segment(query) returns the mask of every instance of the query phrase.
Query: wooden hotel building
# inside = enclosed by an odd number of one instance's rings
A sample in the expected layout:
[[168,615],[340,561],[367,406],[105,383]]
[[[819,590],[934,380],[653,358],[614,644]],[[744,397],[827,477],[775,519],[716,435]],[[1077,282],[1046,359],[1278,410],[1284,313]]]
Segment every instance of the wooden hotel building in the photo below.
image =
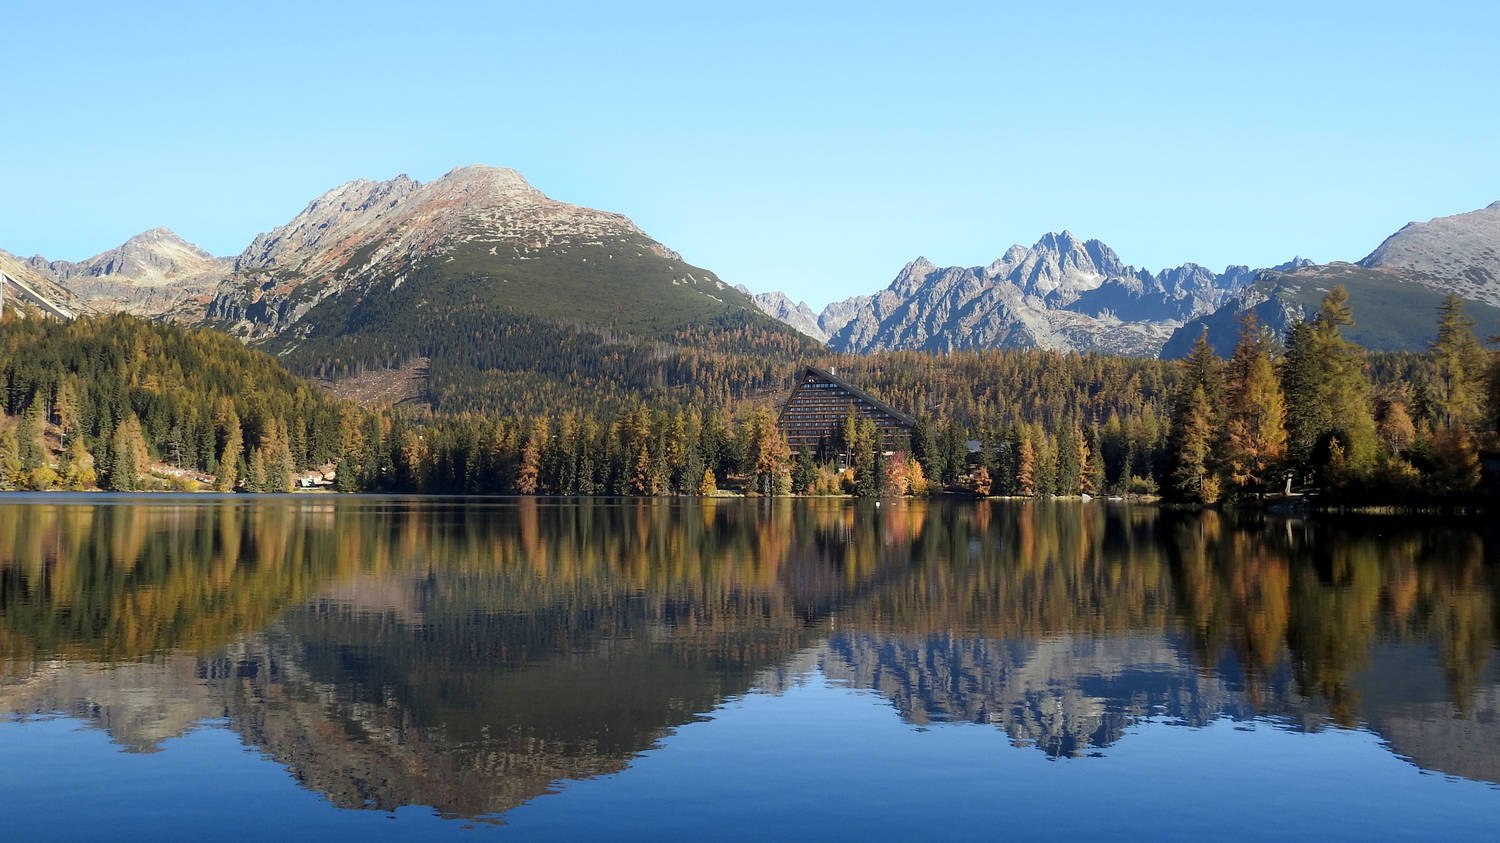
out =
[[909,451],[910,435],[916,420],[868,393],[837,377],[835,373],[807,365],[802,372],[778,419],[778,425],[794,454],[805,447],[825,459],[833,455],[830,450],[838,440],[844,422],[851,410],[858,416],[871,419],[881,436],[884,451]]

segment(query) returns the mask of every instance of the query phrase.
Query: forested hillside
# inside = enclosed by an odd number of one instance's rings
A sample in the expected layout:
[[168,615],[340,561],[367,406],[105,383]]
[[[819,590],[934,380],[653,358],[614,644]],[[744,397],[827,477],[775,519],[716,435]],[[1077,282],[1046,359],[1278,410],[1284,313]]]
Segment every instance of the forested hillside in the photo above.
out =
[[216,476],[227,490],[259,468],[269,488],[289,488],[293,470],[331,462],[346,448],[362,414],[291,374],[269,355],[246,348],[239,340],[209,329],[191,330],[121,315],[62,322],[46,319],[7,319],[0,327],[0,375],[7,423],[0,435],[0,472],[9,487],[52,487],[126,489],[192,486],[191,471]]
[[[680,358],[644,343],[616,341],[559,324],[552,333],[479,307],[455,309],[424,333],[432,354],[496,355],[469,380],[446,375],[437,413],[423,406],[363,408],[334,398],[288,372],[277,359],[209,329],[190,330],[120,315],[69,322],[11,318],[0,325],[5,420],[0,426],[0,484],[7,488],[187,489],[209,484],[222,491],[286,491],[301,474],[344,491],[593,495],[714,495],[720,487],[755,493],[923,494],[945,489],[979,494],[1044,495],[1143,493],[1205,503],[1287,490],[1334,492],[1349,500],[1438,500],[1467,495],[1483,484],[1480,452],[1493,447],[1500,414],[1500,362],[1481,343],[1456,296],[1433,315],[1437,338],[1429,352],[1370,353],[1342,335],[1355,316],[1345,291],[1336,287],[1314,319],[1294,324],[1282,340],[1248,319],[1231,359],[1222,361],[1203,340],[1184,362],[1018,350],[932,354],[908,352],[806,359],[784,333],[764,333],[755,322],[707,325]],[[850,418],[822,453],[790,452],[774,417],[800,363],[825,365],[919,419],[907,448],[883,455],[871,424]],[[572,343],[589,344],[590,355],[576,356]]]

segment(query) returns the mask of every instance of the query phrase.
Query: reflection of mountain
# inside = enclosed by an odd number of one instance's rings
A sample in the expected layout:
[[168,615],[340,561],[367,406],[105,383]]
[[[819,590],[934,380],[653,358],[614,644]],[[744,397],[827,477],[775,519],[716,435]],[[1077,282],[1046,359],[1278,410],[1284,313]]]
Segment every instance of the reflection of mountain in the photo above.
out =
[[[916,724],[956,721],[995,725],[1018,744],[1034,746],[1051,756],[1081,756],[1117,742],[1133,724],[1147,718],[1198,728],[1220,718],[1268,717],[1296,728],[1320,729],[1331,723],[1322,702],[1299,695],[1289,673],[1281,673],[1255,702],[1248,698],[1236,665],[1228,662],[1209,674],[1198,668],[1182,643],[1169,637],[1140,634],[999,641],[935,635],[922,639],[872,633],[840,633],[816,651],[816,662],[826,676],[854,687],[871,689],[890,699],[903,718]],[[1424,648],[1385,646],[1360,684],[1362,722],[1388,742],[1392,750],[1424,768],[1500,784],[1500,675],[1467,699],[1468,711],[1460,715],[1442,696],[1441,671],[1420,664],[1431,653]]]
[[708,504],[374,501],[326,499],[249,505],[31,506],[0,508],[0,712],[65,713],[98,725],[131,750],[150,751],[204,719],[218,719],[341,807],[430,805],[451,816],[495,815],[548,790],[554,782],[619,771],[668,731],[755,687],[776,691],[809,670],[885,695],[909,722],[985,722],[1054,756],[1082,755],[1120,740],[1143,717],[1195,727],[1219,718],[1269,717],[1298,729],[1367,724],[1420,766],[1489,781],[1500,780],[1500,681],[1493,656],[1499,571],[1488,563],[1494,540],[1468,529],[1383,520],[1380,529],[1090,506],[892,503],[879,510],[821,501]]
[[1221,716],[1246,717],[1254,711],[1218,677],[1199,674],[1189,657],[1164,638],[1143,633],[1102,638],[1065,636],[1040,640],[995,641],[934,635],[924,639],[851,632],[830,638],[821,665],[828,677],[878,692],[891,699],[904,718],[916,723],[962,721],[997,725],[1016,742],[1035,746],[1052,756],[1076,756],[1117,741],[1131,724],[1144,717],[1165,717],[1185,725],[1200,726]]

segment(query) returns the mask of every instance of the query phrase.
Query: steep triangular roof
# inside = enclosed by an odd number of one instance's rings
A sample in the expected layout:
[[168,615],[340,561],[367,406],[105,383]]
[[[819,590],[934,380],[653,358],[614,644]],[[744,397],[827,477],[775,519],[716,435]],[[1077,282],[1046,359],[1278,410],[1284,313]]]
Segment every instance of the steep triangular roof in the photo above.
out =
[[866,391],[852,384],[829,371],[809,365],[805,367],[799,379],[799,384],[805,380],[807,374],[812,374],[821,379],[837,384],[854,396],[873,406],[877,409],[908,426],[914,426],[917,422],[912,416],[897,409]]

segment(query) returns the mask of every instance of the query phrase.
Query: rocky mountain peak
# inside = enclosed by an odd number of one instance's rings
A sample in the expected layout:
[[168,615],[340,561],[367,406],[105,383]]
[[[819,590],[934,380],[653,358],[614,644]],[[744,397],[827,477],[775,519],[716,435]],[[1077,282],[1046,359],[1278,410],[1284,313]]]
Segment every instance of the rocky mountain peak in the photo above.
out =
[[462,193],[477,199],[499,199],[509,201],[542,199],[543,194],[530,185],[517,171],[507,168],[475,164],[455,168],[429,185],[451,193]]
[[1419,283],[1435,284],[1469,299],[1500,305],[1500,201],[1479,210],[1408,224],[1382,242],[1375,250],[1359,262],[1360,266],[1410,276]]
[[183,239],[169,228],[157,227],[132,236],[121,245],[80,262],[56,261],[48,264],[48,269],[59,279],[116,277],[128,283],[147,285],[162,284],[185,276],[211,273],[220,269],[219,261],[207,251]]
[[183,239],[170,228],[163,226],[159,226],[135,235],[127,240],[122,246],[127,247],[136,246],[147,247],[158,245],[186,246],[207,255],[208,253]]

